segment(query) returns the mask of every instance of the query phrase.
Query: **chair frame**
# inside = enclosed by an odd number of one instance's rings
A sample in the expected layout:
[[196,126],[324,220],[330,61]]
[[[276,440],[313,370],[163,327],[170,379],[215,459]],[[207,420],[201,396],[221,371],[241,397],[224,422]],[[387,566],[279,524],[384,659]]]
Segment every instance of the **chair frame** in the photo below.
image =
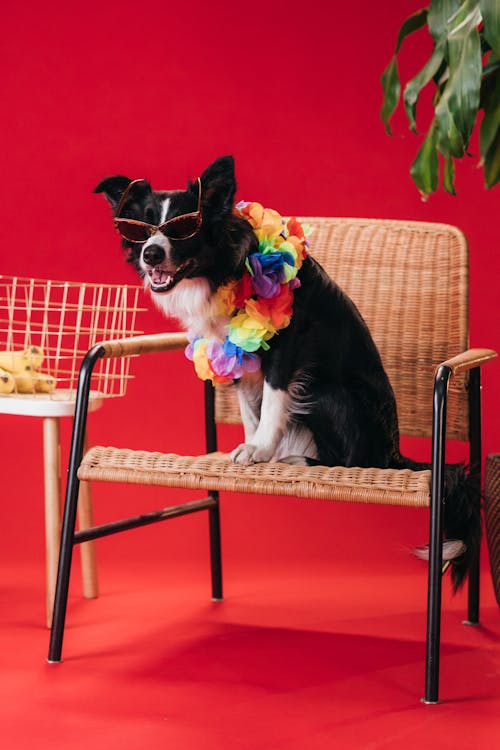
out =
[[[48,658],[49,663],[62,662],[62,649],[73,547],[77,544],[141,526],[208,509],[211,560],[212,598],[220,601],[223,596],[222,578],[219,491],[209,491],[207,497],[149,513],[89,528],[76,532],[75,527],[79,482],[77,472],[82,459],[92,371],[98,360],[104,357],[128,356],[183,348],[188,340],[182,332],[141,336],[95,345],[84,358],[80,371],[69,464],[57,584]],[[469,371],[469,420],[470,462],[472,467],[481,467],[481,430],[480,397],[481,387],[480,366],[497,355],[494,351],[486,349],[471,349],[442,363],[436,370],[433,399],[432,450],[428,579],[428,598],[426,650],[425,687],[423,702],[431,704],[439,703],[439,674],[442,574],[443,570],[442,547],[445,490],[444,481],[447,396],[450,379],[459,373]],[[217,450],[215,414],[215,389],[208,381],[205,385],[205,428],[207,453]],[[479,550],[469,575],[468,592],[468,625],[479,625]],[[476,481],[480,484],[479,470]]]
[[[430,508],[425,687],[423,701],[430,704],[439,702],[439,674],[442,576],[451,561],[443,562],[446,438],[469,442],[470,481],[481,487],[480,366],[497,355],[490,349],[469,349],[468,326],[468,286],[469,274],[467,241],[458,228],[443,224],[394,220],[330,217],[307,217],[301,220],[314,225],[314,256],[358,306],[372,332],[397,398],[401,435],[424,436],[431,440],[432,460],[430,471],[325,467],[294,467],[279,463],[240,467],[217,452],[216,423],[239,422],[239,410],[230,388],[205,387],[205,414],[206,450],[210,455],[191,457],[97,446],[84,454],[84,435],[92,370],[101,358],[113,358],[183,348],[188,342],[184,333],[167,333],[104,342],[93,347],[85,357],[80,372],[68,478],[49,661],[61,661],[73,545],[172,517],[208,510],[209,520],[213,599],[222,599],[219,506],[219,491],[227,490],[296,496],[338,501],[368,502]],[[75,532],[76,505],[80,478],[85,481],[116,481],[158,485],[173,488],[203,488],[206,497],[143,515]],[[475,550],[468,582],[468,624],[479,624],[479,550]]]

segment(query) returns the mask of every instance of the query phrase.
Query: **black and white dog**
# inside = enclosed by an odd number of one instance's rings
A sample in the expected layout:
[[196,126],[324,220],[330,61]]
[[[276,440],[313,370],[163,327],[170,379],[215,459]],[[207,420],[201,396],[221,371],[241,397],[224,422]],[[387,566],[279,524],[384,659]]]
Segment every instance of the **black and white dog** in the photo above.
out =
[[[257,372],[246,373],[236,381],[246,440],[231,453],[233,461],[244,464],[282,460],[345,466],[428,469],[400,455],[397,415],[394,394],[371,334],[356,306],[310,255],[306,257],[299,272],[300,286],[294,291],[293,314],[290,324],[271,340],[269,349],[261,352],[261,366]],[[220,286],[242,277],[248,255],[257,249],[258,242],[251,225],[233,211],[236,188],[233,158],[225,155],[209,166],[197,182],[189,183],[185,191],[153,191],[145,180],[134,181],[122,176],[107,177],[94,190],[103,193],[113,208],[116,224],[129,257],[152,294],[153,299],[166,315],[178,318],[187,329],[202,337],[224,338],[229,321],[227,314],[221,313],[216,294]],[[463,467],[449,467],[445,526],[447,537],[464,540],[469,552],[478,544],[480,529],[478,503],[472,499]],[[467,571],[467,551],[454,564],[454,583],[461,583]]]

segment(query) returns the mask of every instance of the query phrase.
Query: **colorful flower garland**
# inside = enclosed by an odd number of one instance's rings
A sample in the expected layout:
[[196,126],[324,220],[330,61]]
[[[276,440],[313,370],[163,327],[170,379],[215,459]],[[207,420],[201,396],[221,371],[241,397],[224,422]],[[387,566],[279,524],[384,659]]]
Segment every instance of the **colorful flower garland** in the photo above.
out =
[[270,348],[268,341],[278,332],[289,325],[292,316],[293,290],[300,286],[297,274],[307,254],[309,227],[301,225],[295,218],[284,220],[279,213],[271,209],[264,209],[260,203],[239,202],[235,209],[237,214],[249,221],[259,241],[259,250],[251,253],[246,260],[246,270],[240,280],[231,282],[220,288],[217,293],[221,314],[231,316],[224,341],[215,338],[207,339],[188,331],[190,343],[186,349],[186,356],[193,361],[196,372],[202,380],[211,380],[214,384],[227,383],[242,376],[244,372],[254,372],[260,368],[260,357],[257,353],[259,349],[266,350]]

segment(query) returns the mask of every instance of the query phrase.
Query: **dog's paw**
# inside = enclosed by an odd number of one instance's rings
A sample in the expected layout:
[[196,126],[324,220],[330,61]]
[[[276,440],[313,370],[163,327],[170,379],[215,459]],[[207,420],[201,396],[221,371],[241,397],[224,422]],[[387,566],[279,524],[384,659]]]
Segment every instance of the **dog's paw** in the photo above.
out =
[[273,455],[273,449],[266,446],[261,446],[248,443],[242,443],[234,449],[230,455],[231,461],[244,465],[250,465],[255,463],[266,462],[270,461]]

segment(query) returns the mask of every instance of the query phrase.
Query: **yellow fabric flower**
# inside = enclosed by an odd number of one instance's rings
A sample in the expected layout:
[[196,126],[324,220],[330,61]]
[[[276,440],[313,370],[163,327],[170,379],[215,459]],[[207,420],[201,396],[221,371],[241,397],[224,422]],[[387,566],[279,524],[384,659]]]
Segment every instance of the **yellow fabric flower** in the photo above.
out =
[[240,312],[231,321],[230,331],[228,337],[231,342],[247,351],[252,352],[256,351],[261,347],[265,349],[270,347],[265,343],[269,339],[276,333],[276,330],[270,321],[261,318],[259,319],[251,317],[245,312]]
[[234,281],[218,288],[217,299],[219,311],[222,314],[231,315],[235,308],[235,289],[238,283]]

